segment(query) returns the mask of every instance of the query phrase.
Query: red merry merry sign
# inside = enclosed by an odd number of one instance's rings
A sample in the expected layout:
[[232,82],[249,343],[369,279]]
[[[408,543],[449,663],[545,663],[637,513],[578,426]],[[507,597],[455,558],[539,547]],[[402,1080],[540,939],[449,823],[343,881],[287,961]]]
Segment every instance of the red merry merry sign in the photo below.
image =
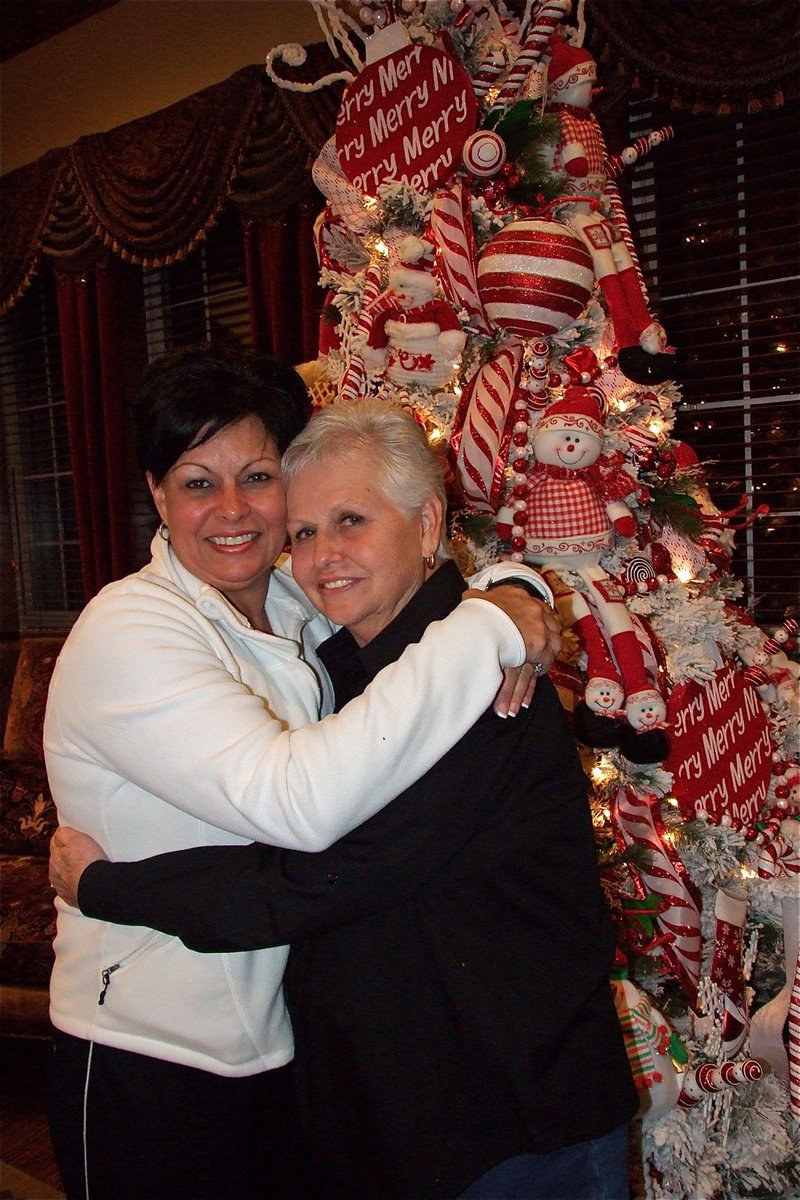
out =
[[767,722],[758,695],[736,670],[732,661],[725,661],[706,686],[689,681],[676,687],[669,700],[667,717],[670,728],[670,753],[664,764],[665,769],[673,773],[673,791],[685,820],[701,816],[718,825],[726,814],[735,827],[745,828],[753,824],[765,802],[770,779],[772,746]]
[[457,168],[464,142],[475,127],[477,103],[469,76],[452,56],[439,49],[413,43],[367,66],[345,90],[337,119],[336,144],[341,168],[349,180],[363,193],[375,195],[380,184],[388,180],[404,181],[419,192],[429,191]]

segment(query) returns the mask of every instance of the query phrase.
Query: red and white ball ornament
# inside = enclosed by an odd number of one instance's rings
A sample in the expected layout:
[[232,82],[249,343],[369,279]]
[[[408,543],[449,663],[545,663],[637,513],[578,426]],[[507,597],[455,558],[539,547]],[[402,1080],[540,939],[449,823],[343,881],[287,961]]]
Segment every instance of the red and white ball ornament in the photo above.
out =
[[580,239],[564,225],[554,221],[524,220],[511,222],[490,240],[480,258],[477,271],[479,292],[489,319],[496,327],[525,338],[549,336],[577,321],[591,296],[594,279],[591,257]]
[[502,138],[492,130],[479,130],[469,136],[466,141],[462,153],[462,161],[469,172],[480,178],[488,178],[498,173],[506,161],[506,147]]

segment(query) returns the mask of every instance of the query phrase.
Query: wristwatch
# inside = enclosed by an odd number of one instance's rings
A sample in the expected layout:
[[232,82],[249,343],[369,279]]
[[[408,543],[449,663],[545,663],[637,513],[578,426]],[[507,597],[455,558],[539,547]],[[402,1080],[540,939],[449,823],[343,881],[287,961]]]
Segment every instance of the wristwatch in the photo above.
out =
[[537,586],[531,581],[520,576],[509,576],[489,582],[484,590],[488,591],[503,586],[516,586],[521,588],[526,591],[529,595],[541,601],[547,607],[553,611],[553,607],[549,600]]

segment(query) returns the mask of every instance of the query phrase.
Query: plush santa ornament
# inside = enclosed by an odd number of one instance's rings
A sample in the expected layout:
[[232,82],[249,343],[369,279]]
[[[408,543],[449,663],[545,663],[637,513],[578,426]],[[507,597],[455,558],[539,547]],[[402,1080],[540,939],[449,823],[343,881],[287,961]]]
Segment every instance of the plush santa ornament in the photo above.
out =
[[[633,537],[636,527],[634,517],[622,498],[634,490],[635,482],[615,458],[601,458],[603,436],[602,393],[595,387],[568,386],[562,398],[545,411],[533,434],[535,463],[522,497],[516,491],[515,507],[498,511],[497,530],[527,562],[574,570],[586,585],[583,592],[563,585],[557,598],[560,615],[581,639],[587,656],[586,704],[592,712],[615,721],[624,718],[637,733],[662,728],[667,711],[651,669],[646,664],[641,640],[624,600],[625,592],[600,566],[601,557],[613,544],[616,536]],[[659,740],[658,758],[667,752],[666,739]]]
[[390,380],[398,385],[419,384],[429,387],[447,386],[454,374],[467,338],[454,309],[447,301],[436,297],[437,283],[433,273],[434,248],[431,243],[416,237],[407,237],[398,246],[399,260],[389,273],[388,305],[375,317],[364,350],[364,361],[368,371],[384,371]]
[[568,44],[557,36],[551,40],[552,55],[548,71],[547,112],[558,116],[562,134],[553,151],[553,171],[564,174],[568,181],[565,196],[571,203],[554,202],[550,209],[581,238],[591,255],[595,274],[612,319],[618,350],[619,369],[629,378],[640,383],[664,381],[675,376],[675,355],[668,352],[665,329],[651,316],[632,254],[618,225],[601,211],[600,204],[608,186],[605,143],[598,121],[589,108],[596,79],[596,64],[587,50]]

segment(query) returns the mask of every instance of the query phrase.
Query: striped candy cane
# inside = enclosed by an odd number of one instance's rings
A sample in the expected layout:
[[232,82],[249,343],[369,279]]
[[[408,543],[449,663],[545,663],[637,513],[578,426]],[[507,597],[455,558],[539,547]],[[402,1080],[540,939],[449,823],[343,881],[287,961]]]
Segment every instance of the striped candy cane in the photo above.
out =
[[609,177],[605,181],[604,193],[609,203],[613,221],[622,236],[624,242],[631,256],[645,303],[649,306],[649,298],[645,280],[624,206],[616,183]]
[[662,931],[669,935],[669,941],[662,946],[661,952],[677,975],[693,1007],[696,1003],[702,953],[702,941],[700,921],[700,899],[679,857],[665,840],[663,823],[656,813],[658,797],[638,795],[632,788],[621,786],[612,806],[612,820],[618,835],[626,847],[635,844],[648,850],[648,863],[638,868],[644,890],[641,894],[653,893],[665,902],[665,909],[655,918]]
[[[498,45],[487,58],[482,61],[472,80],[473,89],[478,99],[482,100],[507,68],[506,59]],[[499,24],[502,30],[503,42],[507,44],[513,44],[518,40],[519,30],[519,22],[513,17],[498,16]]]
[[800,1123],[800,953],[798,953],[793,984],[788,1017],[788,1049],[789,1071],[790,1112],[794,1121]]
[[470,324],[480,334],[489,334],[489,326],[477,286],[475,241],[471,217],[469,195],[459,181],[435,194],[430,221],[431,232],[440,249],[441,280],[446,295],[457,307],[466,309],[470,316]]
[[[366,270],[361,307],[351,329],[349,340],[350,346],[357,345],[368,337],[374,318],[375,303],[380,295],[382,287],[382,277],[380,267],[372,264]],[[363,387],[366,377],[366,370],[361,352],[357,348],[351,355],[340,385],[340,395],[343,400],[354,400],[363,393]]]
[[522,363],[522,343],[514,340],[507,343],[493,360],[481,367],[464,390],[454,421],[454,430],[450,442],[451,453],[456,454],[456,469],[466,498],[477,511],[494,515],[498,507],[504,476],[506,458],[513,421],[513,395],[520,376]]
[[527,35],[508,75],[503,82],[497,97],[497,104],[507,104],[515,99],[532,67],[546,56],[552,34],[569,12],[571,7],[571,0],[546,0],[538,11],[535,23]]

